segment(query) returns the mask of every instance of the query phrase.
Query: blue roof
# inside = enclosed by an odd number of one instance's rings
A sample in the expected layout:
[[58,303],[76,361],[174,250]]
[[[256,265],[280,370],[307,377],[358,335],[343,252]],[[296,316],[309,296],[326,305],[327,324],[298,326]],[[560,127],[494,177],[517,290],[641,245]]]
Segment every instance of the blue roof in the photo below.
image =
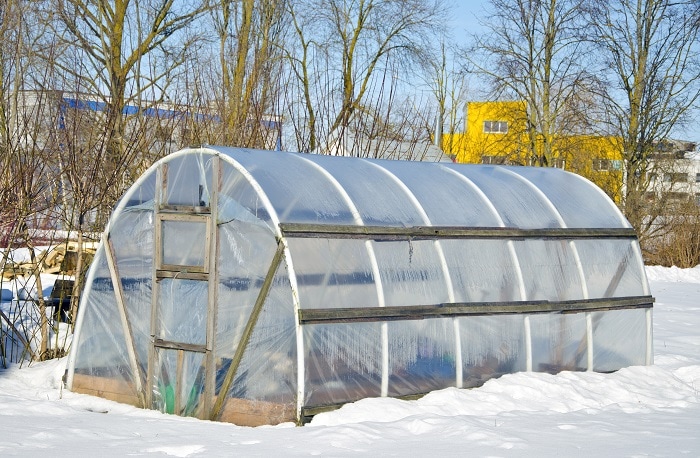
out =
[[[126,105],[121,112],[126,115],[133,115],[140,114],[144,116],[165,119],[169,119],[192,116],[196,121],[211,120],[217,121],[221,119],[216,116],[206,115],[199,113],[191,113],[186,111],[176,110],[169,110],[151,107],[143,108],[133,105]],[[63,108],[69,108],[73,109],[95,111],[107,111],[108,104],[104,102],[91,100],[83,100],[75,98],[63,97]]]

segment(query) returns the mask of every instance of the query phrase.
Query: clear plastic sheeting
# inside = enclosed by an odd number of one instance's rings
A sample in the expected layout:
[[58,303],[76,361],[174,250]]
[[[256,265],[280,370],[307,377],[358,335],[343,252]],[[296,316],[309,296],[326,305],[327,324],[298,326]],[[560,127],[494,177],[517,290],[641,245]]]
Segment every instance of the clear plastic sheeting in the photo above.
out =
[[159,294],[157,298],[156,319],[158,332],[157,337],[168,341],[192,344],[206,344],[206,326],[208,310],[208,286],[205,282],[197,280],[175,279],[166,278],[160,281]]
[[248,425],[303,422],[318,412],[368,396],[412,397],[447,387],[476,387],[491,378],[518,371],[613,371],[629,365],[650,364],[652,304],[635,233],[611,200],[587,180],[559,169],[372,160],[216,147],[183,150],[163,158],[140,177],[115,208],[87,278],[69,362],[68,385],[70,389],[169,413]]
[[435,390],[455,385],[456,363],[454,330],[452,319],[430,319],[426,320],[415,320],[391,322],[388,327],[389,381],[388,396],[406,396],[418,393],[425,393]]
[[620,311],[596,312],[592,314],[593,339],[594,343],[593,356],[594,365],[593,370],[600,372],[611,372],[623,367],[645,364],[645,348],[647,336],[644,329],[648,323],[647,310],[618,310]]
[[463,379],[463,387],[473,387],[481,385],[487,380],[504,374],[527,370],[527,355],[525,329],[525,323],[522,315],[506,315],[502,316],[478,316],[459,319],[460,344],[462,349]]
[[306,351],[304,376],[305,380],[304,405],[332,405],[368,397],[376,397],[381,395],[382,377],[382,358],[381,323],[359,323],[349,326],[344,324],[312,325],[304,326],[304,346]]

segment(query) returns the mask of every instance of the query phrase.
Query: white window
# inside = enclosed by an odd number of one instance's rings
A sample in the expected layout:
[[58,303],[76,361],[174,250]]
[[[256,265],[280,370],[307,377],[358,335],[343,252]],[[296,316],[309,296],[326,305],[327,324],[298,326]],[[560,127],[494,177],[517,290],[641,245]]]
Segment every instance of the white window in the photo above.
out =
[[682,192],[667,192],[666,195],[668,202],[673,203],[682,203],[688,201],[690,197],[688,193]]
[[619,160],[613,160],[600,158],[593,160],[593,170],[600,171],[617,171],[621,170],[622,166],[622,162]]
[[505,164],[506,162],[506,156],[490,155],[483,155],[482,158],[482,164]]
[[593,162],[593,170],[600,171],[608,171],[612,169],[612,161],[607,159],[594,159]]
[[508,122],[504,121],[484,121],[483,128],[485,133],[508,133]]
[[680,172],[672,172],[670,173],[665,173],[664,176],[664,182],[671,183],[680,183],[687,182],[688,180],[688,176],[686,173]]

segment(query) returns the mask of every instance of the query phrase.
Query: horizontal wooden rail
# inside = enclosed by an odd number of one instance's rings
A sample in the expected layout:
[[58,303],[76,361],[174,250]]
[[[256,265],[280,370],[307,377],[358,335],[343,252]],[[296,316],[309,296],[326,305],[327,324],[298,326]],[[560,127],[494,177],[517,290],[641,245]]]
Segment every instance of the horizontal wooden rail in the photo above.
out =
[[167,341],[163,339],[158,338],[154,340],[154,346],[158,348],[168,349],[175,350],[179,350],[202,353],[206,353],[207,351],[206,345],[202,344],[201,345],[197,344],[185,343],[179,342]]
[[186,269],[193,269],[196,271],[176,270],[166,270],[162,269],[156,270],[156,277],[158,280],[165,279],[194,280],[198,280],[205,281],[209,279],[209,274],[205,272],[198,272],[195,270],[202,270],[201,267],[194,266],[190,266]]
[[447,303],[432,305],[343,308],[299,309],[299,323],[306,324],[339,323],[406,320],[417,320],[429,318],[464,316],[498,315],[503,314],[569,313],[642,308],[651,308],[655,299],[651,296],[633,296],[629,297],[559,301],[525,301],[503,302]]
[[414,226],[408,227],[338,225],[284,223],[279,223],[283,236],[295,238],[346,238],[380,240],[458,239],[565,239],[636,238],[636,232],[631,228],[542,228],[532,229],[489,227]]
[[207,206],[198,206],[176,205],[161,205],[158,210],[163,213],[173,213],[189,215],[194,215],[211,214],[211,209]]

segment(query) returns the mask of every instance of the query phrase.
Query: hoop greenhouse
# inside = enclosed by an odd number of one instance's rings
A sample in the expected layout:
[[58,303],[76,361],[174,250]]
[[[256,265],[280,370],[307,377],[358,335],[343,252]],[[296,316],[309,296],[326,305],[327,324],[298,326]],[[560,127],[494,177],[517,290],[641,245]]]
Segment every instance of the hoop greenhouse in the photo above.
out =
[[412,397],[447,387],[475,387],[494,377],[519,371],[614,371],[626,366],[652,364],[651,297],[635,232],[614,204],[598,187],[581,177],[558,169],[377,160],[217,147],[188,148],[163,158],[142,175],[116,206],[85,282],[66,379],[69,389],[164,412],[247,425],[305,422],[315,414],[366,397]]

